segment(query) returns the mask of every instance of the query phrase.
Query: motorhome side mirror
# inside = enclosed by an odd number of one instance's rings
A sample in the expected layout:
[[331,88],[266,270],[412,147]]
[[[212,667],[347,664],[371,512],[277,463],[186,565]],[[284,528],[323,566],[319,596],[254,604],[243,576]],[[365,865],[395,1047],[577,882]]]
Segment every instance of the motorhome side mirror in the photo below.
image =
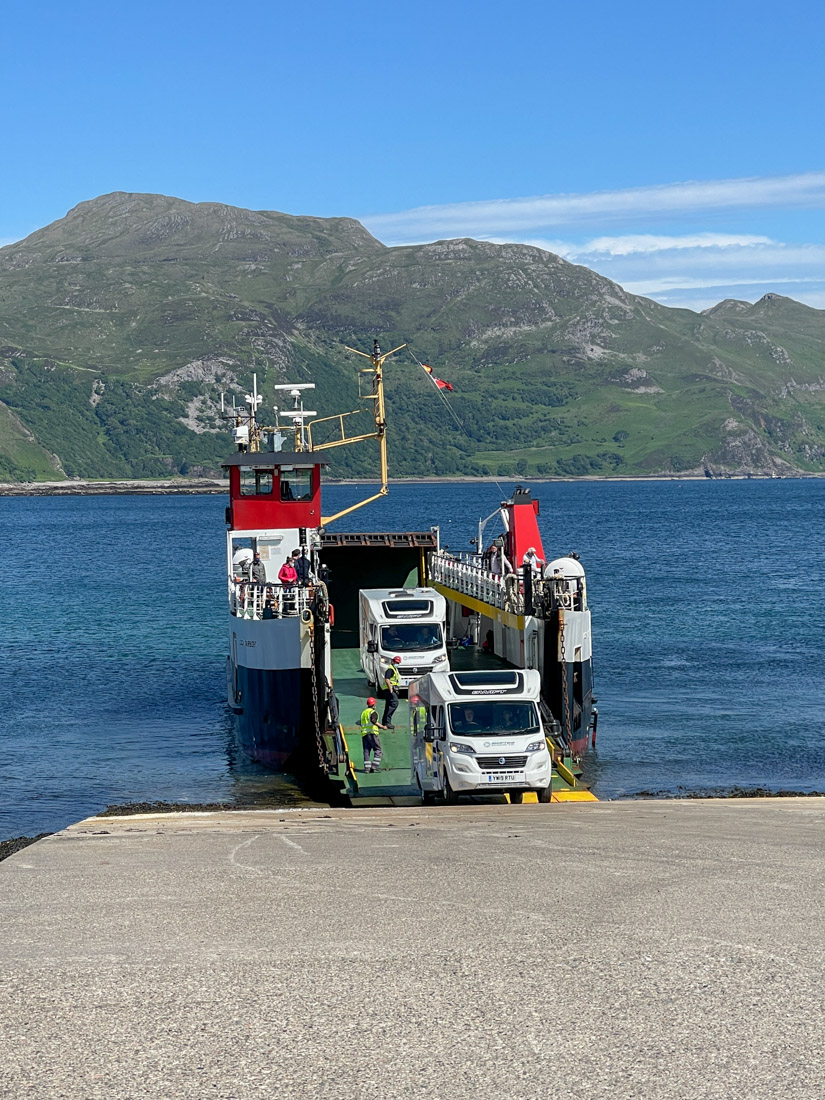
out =
[[438,731],[437,727],[431,726],[425,726],[424,733],[424,741],[430,743],[434,742],[437,738]]
[[367,652],[373,654],[378,652],[378,645],[376,641],[368,641],[367,646]]

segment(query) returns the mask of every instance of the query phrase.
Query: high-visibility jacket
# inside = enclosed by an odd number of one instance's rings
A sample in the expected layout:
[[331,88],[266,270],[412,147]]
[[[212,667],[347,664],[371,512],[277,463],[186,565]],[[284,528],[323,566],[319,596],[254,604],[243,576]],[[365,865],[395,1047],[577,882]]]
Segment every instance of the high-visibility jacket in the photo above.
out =
[[385,673],[384,679],[386,684],[391,691],[397,691],[400,686],[400,675],[394,663],[389,665]]
[[368,707],[362,711],[360,720],[361,730],[361,735],[365,736],[371,733],[377,733],[378,729],[377,720],[377,713],[372,707]]

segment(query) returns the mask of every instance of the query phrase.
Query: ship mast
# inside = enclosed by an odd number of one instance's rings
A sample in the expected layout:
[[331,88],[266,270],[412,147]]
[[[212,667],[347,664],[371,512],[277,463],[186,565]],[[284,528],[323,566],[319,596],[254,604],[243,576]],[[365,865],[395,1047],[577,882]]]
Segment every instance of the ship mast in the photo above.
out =
[[[257,411],[263,400],[257,389],[257,375],[253,374],[252,392],[244,396],[248,410],[244,416],[243,406],[236,406],[233,398],[230,416],[234,421],[233,440],[239,451],[261,452],[261,434],[271,432],[276,451],[284,440],[283,432],[292,432],[294,452],[314,452],[373,439],[378,439],[380,460],[380,487],[377,493],[330,516],[321,518],[321,524],[326,525],[388,494],[388,467],[386,433],[386,415],[383,372],[386,359],[406,347],[406,343],[382,353],[378,341],[374,340],[371,354],[347,346],[346,350],[368,359],[371,365],[358,370],[358,397],[370,404],[374,428],[370,431],[354,435],[348,435],[346,419],[364,412],[362,408],[318,419],[309,419],[317,416],[316,411],[303,409],[303,391],[315,389],[315,383],[276,384],[273,388],[292,397],[292,408],[274,407],[276,423],[272,428],[258,423]],[[322,442],[313,441],[313,428],[336,421],[338,437]],[[221,412],[226,416],[225,395],[221,392]]]
[[[347,436],[344,418],[360,413],[361,409],[312,421],[307,427],[308,450],[318,451],[375,438],[379,443],[381,485],[378,492],[359,502],[328,517],[322,517],[322,524],[326,525],[388,494],[388,470],[386,432],[386,419],[383,372],[385,360],[406,346],[406,343],[382,354],[378,341],[374,340],[371,354],[347,346],[347,350],[368,359],[371,365],[358,371],[359,397],[372,405],[374,427],[372,431],[353,436]],[[312,440],[312,429],[317,425],[337,420],[341,437],[324,443],[314,444]]]

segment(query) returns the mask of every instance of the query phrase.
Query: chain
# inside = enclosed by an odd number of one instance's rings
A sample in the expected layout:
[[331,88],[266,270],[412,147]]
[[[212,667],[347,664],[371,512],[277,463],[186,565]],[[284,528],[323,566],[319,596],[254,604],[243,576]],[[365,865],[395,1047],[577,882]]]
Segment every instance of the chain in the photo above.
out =
[[327,771],[326,751],[321,728],[321,719],[318,692],[315,641],[315,631],[317,620],[313,619],[310,625],[309,633],[310,641],[311,676],[314,725],[319,769],[324,776]]
[[564,613],[563,609],[559,609],[560,639],[560,647],[562,678],[563,704],[568,744],[572,745],[573,734],[570,711],[568,688],[568,674],[566,658],[565,641],[565,626]]

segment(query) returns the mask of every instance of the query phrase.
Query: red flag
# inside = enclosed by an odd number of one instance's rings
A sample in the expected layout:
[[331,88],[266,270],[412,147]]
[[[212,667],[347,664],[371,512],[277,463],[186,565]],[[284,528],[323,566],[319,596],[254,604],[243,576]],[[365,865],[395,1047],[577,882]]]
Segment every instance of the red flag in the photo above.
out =
[[441,379],[434,375],[432,367],[422,363],[421,366],[431,377],[433,381],[439,389],[446,390],[451,392],[455,389],[452,384]]

